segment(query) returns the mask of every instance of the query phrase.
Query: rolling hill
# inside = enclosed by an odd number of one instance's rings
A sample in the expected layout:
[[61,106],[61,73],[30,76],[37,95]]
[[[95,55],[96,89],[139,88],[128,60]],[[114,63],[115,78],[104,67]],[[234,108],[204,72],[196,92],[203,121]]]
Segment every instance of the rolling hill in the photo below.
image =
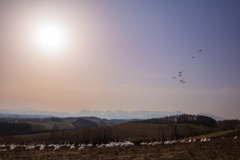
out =
[[161,139],[163,140],[176,138],[177,139],[185,137],[201,135],[202,134],[210,133],[213,131],[218,131],[217,129],[213,130],[208,127],[198,125],[182,124],[173,125],[165,124],[153,124],[131,123],[123,123],[111,126],[90,128],[74,130],[64,131],[54,131],[49,133],[45,133],[17,136],[6,136],[0,138],[0,143],[5,143],[3,142],[9,143],[15,141],[19,143],[29,143],[33,141],[38,142],[45,142],[58,143],[59,141],[63,142],[67,141],[74,142],[86,142],[93,141],[96,143],[105,142],[116,139],[119,140],[128,140],[130,139],[135,141],[139,140],[148,139]]

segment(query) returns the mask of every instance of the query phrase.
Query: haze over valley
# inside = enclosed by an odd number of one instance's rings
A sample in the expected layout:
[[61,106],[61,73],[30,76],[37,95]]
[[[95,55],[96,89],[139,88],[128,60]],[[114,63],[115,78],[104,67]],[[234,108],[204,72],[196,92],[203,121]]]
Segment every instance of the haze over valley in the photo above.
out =
[[[113,111],[107,110],[109,111],[97,111],[83,110],[79,112],[75,113],[64,112],[60,112],[40,111],[31,109],[23,108],[22,109],[16,110],[12,110],[0,109],[0,117],[12,117],[10,118],[19,117],[31,118],[52,117],[97,117],[107,119],[141,119],[156,118],[174,115],[180,115],[185,113],[180,111],[171,112],[163,111],[164,112],[158,111],[128,111],[130,112],[121,110]],[[209,116],[216,120],[222,120],[225,118],[217,117],[219,116],[203,113],[196,113],[196,114]]]

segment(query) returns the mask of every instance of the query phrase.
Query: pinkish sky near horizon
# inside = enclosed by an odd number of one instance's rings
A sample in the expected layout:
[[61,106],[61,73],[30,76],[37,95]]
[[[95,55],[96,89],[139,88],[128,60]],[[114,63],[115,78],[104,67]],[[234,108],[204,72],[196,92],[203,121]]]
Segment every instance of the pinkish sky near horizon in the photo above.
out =
[[[0,109],[8,109],[31,108],[37,110],[76,112],[86,109],[91,110],[121,110],[132,111],[136,110],[159,111],[174,111],[179,110],[186,113],[195,114],[200,112],[212,114],[225,118],[240,118],[240,25],[240,1],[234,0],[230,1],[208,0],[195,1],[185,0],[181,1],[135,0],[130,1],[90,0],[81,1],[73,0],[66,1],[62,0],[43,0],[39,1],[23,0],[1,0],[0,5]],[[182,77],[177,75],[182,70]],[[185,83],[181,83],[180,79],[184,79]]]

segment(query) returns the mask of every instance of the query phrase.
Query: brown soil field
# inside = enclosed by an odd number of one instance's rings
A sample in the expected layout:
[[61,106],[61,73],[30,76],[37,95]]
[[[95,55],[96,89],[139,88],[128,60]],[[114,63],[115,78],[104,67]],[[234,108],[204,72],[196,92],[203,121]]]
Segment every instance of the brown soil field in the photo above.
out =
[[78,150],[78,146],[77,148],[71,151],[68,147],[62,147],[57,151],[53,151],[53,147],[47,147],[41,152],[37,146],[34,150],[25,150],[24,148],[18,147],[12,151],[0,152],[0,159],[47,159],[45,160],[61,159],[65,160],[69,159],[73,160],[74,159],[89,160],[93,159],[106,160],[104,159],[112,160],[131,159],[135,160],[160,159],[184,159],[182,160],[191,159],[214,159],[225,160],[240,159],[240,138],[234,140],[233,138],[234,136],[230,134],[229,137],[225,137],[225,139],[218,138],[212,139],[208,142],[199,142],[184,144],[176,143],[178,144],[171,144],[165,145],[163,144],[155,146],[140,146],[138,145],[125,147],[101,148],[92,147],[90,148],[86,148],[83,150]]

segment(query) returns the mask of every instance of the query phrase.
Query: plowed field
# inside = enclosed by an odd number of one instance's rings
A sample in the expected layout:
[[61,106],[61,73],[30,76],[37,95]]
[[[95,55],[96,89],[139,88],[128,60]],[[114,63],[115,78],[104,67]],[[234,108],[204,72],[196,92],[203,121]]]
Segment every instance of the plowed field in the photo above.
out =
[[25,148],[18,147],[12,151],[0,152],[0,159],[50,159],[79,159],[83,160],[88,159],[100,159],[98,160],[107,159],[134,159],[138,160],[151,159],[202,159],[236,159],[240,159],[240,139],[234,140],[232,136],[224,139],[219,138],[213,139],[208,142],[199,142],[199,140],[194,143],[182,144],[178,143],[165,145],[163,144],[155,146],[140,146],[138,145],[125,147],[101,148],[92,147],[90,148],[86,148],[82,150],[78,150],[78,148],[71,150],[67,147],[62,147],[57,151],[53,151],[53,147],[47,147],[41,152],[37,146],[34,150],[25,150]]

